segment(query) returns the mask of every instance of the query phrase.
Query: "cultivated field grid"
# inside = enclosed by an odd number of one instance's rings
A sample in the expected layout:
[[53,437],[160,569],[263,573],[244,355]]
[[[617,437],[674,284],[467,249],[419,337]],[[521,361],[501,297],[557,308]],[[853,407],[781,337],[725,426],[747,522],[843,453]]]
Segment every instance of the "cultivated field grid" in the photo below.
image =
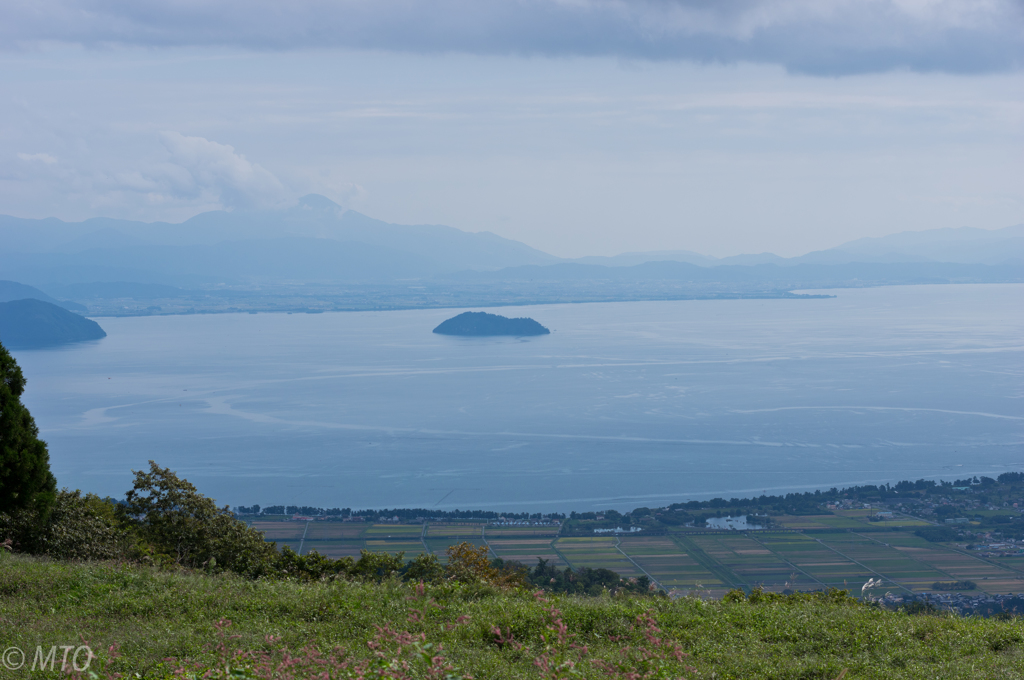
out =
[[608,536],[560,536],[559,527],[497,526],[474,522],[430,522],[422,524],[385,524],[269,518],[249,522],[270,540],[304,554],[314,551],[331,558],[358,557],[362,550],[393,554],[404,553],[407,559],[424,552],[434,553],[443,564],[448,547],[463,542],[487,547],[493,557],[534,567],[541,559],[554,567],[609,569],[627,578],[645,575],[664,590],[718,597],[735,588],[750,590],[758,587],[775,592],[843,588],[858,592],[870,578],[881,581],[869,594],[935,592],[934,584],[973,580],[979,593],[1000,594],[1024,592],[1024,556],[984,557],[955,544],[930,542],[912,533],[926,522],[908,518],[870,522],[868,510],[846,510],[832,515],[777,516],[772,531],[703,530],[685,526],[666,531]]

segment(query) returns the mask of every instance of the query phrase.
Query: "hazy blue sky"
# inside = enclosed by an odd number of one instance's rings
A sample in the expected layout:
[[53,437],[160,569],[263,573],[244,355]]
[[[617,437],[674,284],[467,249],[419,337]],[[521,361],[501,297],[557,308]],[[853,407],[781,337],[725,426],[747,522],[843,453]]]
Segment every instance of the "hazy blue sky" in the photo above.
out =
[[734,0],[437,0],[292,0],[14,0],[4,3],[0,34],[0,214],[71,219],[104,216],[179,221],[204,210],[283,205],[313,191],[377,218],[404,223],[443,223],[472,231],[489,230],[563,256],[675,248],[720,255],[767,250],[790,256],[862,236],[949,226],[996,228],[1024,222],[1024,4],[1018,0]]

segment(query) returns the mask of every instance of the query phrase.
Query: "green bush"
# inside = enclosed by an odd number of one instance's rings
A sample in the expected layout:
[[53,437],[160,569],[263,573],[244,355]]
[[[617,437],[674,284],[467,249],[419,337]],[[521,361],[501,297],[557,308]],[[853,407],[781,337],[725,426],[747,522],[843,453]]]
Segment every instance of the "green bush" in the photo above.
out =
[[132,544],[128,532],[121,528],[115,517],[114,505],[92,494],[82,495],[80,491],[69,491],[65,489],[56,494],[54,503],[45,519],[34,509],[21,510],[7,515],[0,515],[0,536],[10,539],[14,548],[22,552],[43,555],[56,559],[73,560],[99,560],[128,559],[132,552]]

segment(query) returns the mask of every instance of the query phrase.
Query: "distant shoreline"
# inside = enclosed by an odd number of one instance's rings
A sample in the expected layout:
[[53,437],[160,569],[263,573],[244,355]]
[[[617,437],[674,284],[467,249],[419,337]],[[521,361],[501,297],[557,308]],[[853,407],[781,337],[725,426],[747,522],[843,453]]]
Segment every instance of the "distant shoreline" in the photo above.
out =
[[528,299],[512,301],[490,300],[483,298],[475,298],[457,302],[441,304],[372,304],[326,307],[290,306],[254,306],[250,308],[242,308],[235,306],[227,308],[204,309],[192,304],[188,309],[171,311],[143,309],[121,313],[100,311],[83,314],[88,318],[119,318],[161,316],[183,316],[217,314],[260,314],[275,313],[298,314],[316,314],[330,312],[355,312],[460,309],[468,307],[497,308],[573,304],[720,300],[771,300],[775,299],[804,300],[837,298],[837,295],[792,293],[787,291],[775,293],[724,293],[697,295],[614,297],[595,299],[561,299],[539,300]]

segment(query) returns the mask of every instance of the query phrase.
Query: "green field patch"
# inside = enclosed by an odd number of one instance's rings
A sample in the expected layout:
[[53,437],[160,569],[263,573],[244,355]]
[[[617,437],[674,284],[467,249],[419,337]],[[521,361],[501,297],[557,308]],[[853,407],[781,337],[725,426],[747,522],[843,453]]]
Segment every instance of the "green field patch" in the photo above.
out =
[[366,525],[352,523],[330,522],[313,522],[309,524],[306,536],[307,539],[315,538],[332,539],[358,539],[367,528]]
[[365,549],[372,552],[384,552],[392,555],[404,551],[406,559],[411,559],[417,555],[426,552],[421,542],[409,543],[411,542],[379,541],[374,540],[365,542]]
[[272,522],[258,521],[251,524],[252,528],[264,533],[266,540],[278,542],[292,539],[301,540],[306,528],[306,522]]
[[489,538],[493,536],[497,538],[530,537],[555,537],[559,532],[559,527],[497,527],[488,525],[485,530],[486,536]]
[[[429,550],[439,558],[443,564],[446,560],[446,552],[449,547],[465,542],[478,547],[487,545],[482,539],[464,538],[454,539],[441,537],[443,538],[428,538],[426,541]],[[418,552],[423,552],[422,547]]]
[[858,509],[843,510],[839,509],[832,511],[835,515],[843,517],[860,518],[866,518],[872,515],[877,514],[878,510],[876,509],[862,509],[858,508]]
[[699,585],[707,587],[719,587],[725,584],[684,550],[674,541],[667,537],[629,537],[622,539],[620,548],[634,560],[638,565],[666,588],[694,589]]
[[367,538],[372,537],[386,536],[397,537],[419,537],[423,531],[422,525],[398,525],[376,524],[367,528],[364,534]]
[[883,527],[912,527],[931,526],[930,523],[921,520],[909,518],[895,518],[891,520],[885,520],[870,523],[871,526],[876,528]]
[[949,578],[928,564],[913,560],[894,547],[880,544],[852,535],[848,535],[830,542],[831,546],[848,558],[857,562],[875,574],[858,573],[855,566],[850,568],[856,570],[849,575],[855,580],[867,576],[881,575],[885,579],[912,589],[921,589],[921,583]]
[[316,541],[312,542],[307,540],[303,544],[303,554],[307,554],[314,550],[320,554],[335,559],[343,557],[350,557],[358,559],[361,550],[365,547],[361,541],[332,541],[328,540],[324,541]]
[[678,544],[669,537],[629,537],[621,540],[621,549],[631,556],[642,555],[681,555],[685,556],[685,552],[680,552],[680,548]]
[[773,522],[778,526],[782,528],[793,529],[819,529],[828,527],[821,520],[834,518],[832,515],[819,515],[801,516],[784,515],[772,517]]
[[839,516],[835,516],[821,519],[821,524],[829,528],[850,529],[862,529],[873,524],[850,517]]
[[907,547],[922,547],[926,548],[940,545],[928,541],[916,535],[913,532],[908,531],[904,532],[891,532],[874,534],[870,535],[876,540],[894,547],[904,546]]
[[741,584],[749,588],[759,586],[775,590],[787,587],[809,587],[813,582],[794,569],[764,546],[745,536],[720,536],[691,537],[692,541],[714,560],[738,578]]
[[488,543],[496,550],[506,550],[529,551],[533,550],[552,551],[551,541],[537,540],[539,541],[520,541],[498,540],[488,539]]
[[479,538],[482,534],[482,525],[454,525],[432,524],[428,526],[426,536],[434,538]]

